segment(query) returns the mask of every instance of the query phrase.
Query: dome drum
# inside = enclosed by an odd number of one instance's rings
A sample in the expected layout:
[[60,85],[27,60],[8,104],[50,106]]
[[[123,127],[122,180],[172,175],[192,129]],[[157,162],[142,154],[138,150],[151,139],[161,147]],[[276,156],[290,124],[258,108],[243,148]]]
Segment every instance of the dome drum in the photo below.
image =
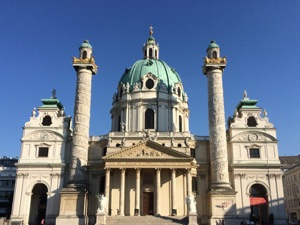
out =
[[189,121],[188,99],[183,87],[180,77],[174,68],[168,66],[165,62],[150,54],[152,49],[157,51],[158,56],[159,49],[150,31],[150,38],[144,46],[145,55],[144,59],[136,61],[131,67],[126,68],[119,82],[117,90],[113,97],[113,105],[111,110],[112,120],[112,132],[120,132],[122,129],[121,123],[126,128],[126,132],[134,132],[148,130],[163,132],[189,132],[188,119]]

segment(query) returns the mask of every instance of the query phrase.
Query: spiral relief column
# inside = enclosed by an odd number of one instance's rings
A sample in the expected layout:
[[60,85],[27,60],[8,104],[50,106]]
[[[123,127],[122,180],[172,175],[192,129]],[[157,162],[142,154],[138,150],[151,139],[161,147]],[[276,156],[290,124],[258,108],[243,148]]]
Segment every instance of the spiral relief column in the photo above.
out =
[[74,115],[74,125],[72,146],[70,166],[70,177],[68,182],[68,186],[85,186],[86,182],[86,169],[88,154],[89,129],[90,123],[90,115],[91,93],[91,87],[92,75],[97,74],[97,66],[92,55],[92,48],[87,40],[79,47],[80,53],[80,58],[73,58],[73,66],[77,73],[77,83],[75,100]]
[[223,71],[226,66],[226,58],[220,58],[220,49],[218,45],[212,40],[207,50],[207,58],[206,56],[203,68],[203,73],[207,76],[208,82],[208,97],[209,119],[210,150],[211,166],[211,190],[226,189],[232,189],[229,182],[227,149],[226,134],[225,122],[224,101],[223,90],[222,77]]
[[85,225],[87,220],[87,203],[88,197],[86,169],[87,170],[88,151],[90,116],[91,92],[91,87],[92,75],[97,74],[97,66],[92,55],[92,47],[88,41],[84,41],[79,48],[80,54],[80,58],[73,57],[73,66],[77,73],[77,82],[74,112],[74,124],[72,144],[72,148],[70,153],[69,170],[69,175],[67,178],[67,186],[62,189],[60,193],[60,207],[59,215],[56,219],[56,225],[74,224],[81,225]]

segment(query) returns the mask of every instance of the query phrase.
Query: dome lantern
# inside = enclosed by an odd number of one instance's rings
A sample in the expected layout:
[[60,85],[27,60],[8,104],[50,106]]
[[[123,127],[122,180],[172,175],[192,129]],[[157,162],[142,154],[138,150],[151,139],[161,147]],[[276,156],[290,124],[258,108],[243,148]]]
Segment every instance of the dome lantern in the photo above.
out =
[[156,44],[155,38],[153,36],[153,28],[151,25],[149,28],[149,36],[146,42],[143,47],[144,57],[144,59],[159,59],[159,48],[158,44]]
[[215,40],[212,40],[209,45],[206,51],[207,53],[207,57],[210,58],[219,58],[220,56],[220,48],[218,44],[217,44]]

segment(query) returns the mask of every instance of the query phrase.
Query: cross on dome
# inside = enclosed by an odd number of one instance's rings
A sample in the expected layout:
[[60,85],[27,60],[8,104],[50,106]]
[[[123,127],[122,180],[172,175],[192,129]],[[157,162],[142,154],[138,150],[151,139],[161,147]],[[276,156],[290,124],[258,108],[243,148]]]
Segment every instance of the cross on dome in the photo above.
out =
[[243,95],[244,95],[244,98],[247,98],[247,92],[245,88]]
[[56,97],[56,89],[53,89],[52,92],[52,97],[50,98],[55,99]]
[[153,34],[153,29],[152,24],[149,28],[149,33],[151,37]]

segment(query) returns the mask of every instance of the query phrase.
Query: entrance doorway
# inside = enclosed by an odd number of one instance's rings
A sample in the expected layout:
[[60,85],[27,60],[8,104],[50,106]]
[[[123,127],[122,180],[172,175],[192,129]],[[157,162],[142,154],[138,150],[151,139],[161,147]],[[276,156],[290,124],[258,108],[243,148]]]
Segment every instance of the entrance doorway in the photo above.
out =
[[153,211],[154,210],[153,207],[154,209],[153,205],[154,207],[153,200],[154,200],[153,196],[153,192],[143,192],[143,215],[153,215]]
[[48,190],[46,186],[43,184],[36,184],[33,188],[32,192],[30,210],[29,221],[29,225],[38,225],[42,224],[42,219],[45,224],[46,211],[47,201],[47,194]]
[[259,184],[255,184],[251,186],[250,191],[250,201],[251,211],[250,220],[254,222],[254,223],[259,222],[259,224],[267,224],[268,220],[268,206],[267,191],[264,186],[263,186]]

